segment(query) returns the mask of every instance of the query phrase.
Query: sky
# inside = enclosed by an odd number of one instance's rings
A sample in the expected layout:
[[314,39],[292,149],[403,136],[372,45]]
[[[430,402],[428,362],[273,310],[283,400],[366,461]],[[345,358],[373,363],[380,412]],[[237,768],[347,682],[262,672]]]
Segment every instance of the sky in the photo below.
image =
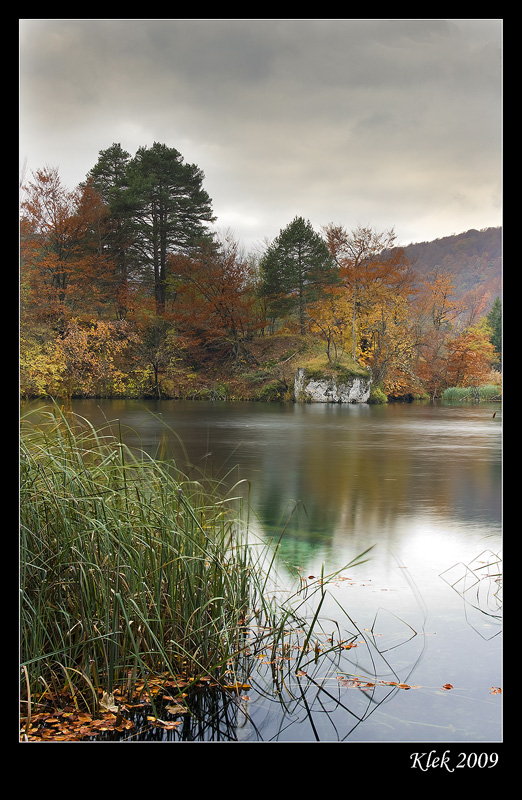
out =
[[30,178],[31,172],[49,165],[58,169],[63,185],[74,190],[98,160],[99,153],[117,142],[133,156],[139,148],[159,142],[179,151],[186,162],[197,165],[204,173],[203,187],[212,199],[216,232],[230,230],[247,251],[261,250],[298,215],[310,221],[317,233],[327,223],[341,224],[349,231],[362,224],[380,231],[394,229],[398,246],[502,224],[502,19],[19,19],[19,157],[21,174]]

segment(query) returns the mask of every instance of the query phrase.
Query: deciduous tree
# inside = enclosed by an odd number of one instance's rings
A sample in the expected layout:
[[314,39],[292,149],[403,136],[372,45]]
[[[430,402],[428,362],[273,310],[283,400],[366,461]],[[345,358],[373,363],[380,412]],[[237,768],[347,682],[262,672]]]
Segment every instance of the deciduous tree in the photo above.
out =
[[476,387],[487,380],[493,362],[495,358],[495,348],[489,340],[489,333],[485,326],[478,325],[467,329],[455,336],[449,337],[446,343],[446,386],[465,387]]
[[409,301],[414,290],[414,277],[409,263],[402,249],[394,246],[396,236],[393,230],[379,232],[369,227],[358,227],[349,233],[342,226],[330,224],[323,229],[329,251],[339,266],[341,288],[334,293],[331,310],[331,317],[335,322],[334,334],[345,346],[351,337],[351,354],[353,359],[362,365],[370,366],[376,384],[390,385],[396,392],[401,385],[401,392],[412,373],[415,343],[415,332],[409,320]]
[[39,320],[46,320],[60,330],[71,315],[84,313],[97,314],[107,307],[111,300],[113,268],[104,246],[107,217],[106,210],[98,195],[87,185],[72,192],[64,188],[56,168],[47,168],[35,172],[25,188],[25,195],[22,205],[21,236],[21,279],[23,290],[24,312]]
[[68,395],[100,396],[105,397],[117,396],[124,393],[126,375],[129,367],[125,362],[125,355],[131,345],[136,343],[136,337],[134,332],[125,321],[111,322],[96,320],[85,322],[71,318],[62,336],[57,341],[59,356],[65,366],[64,377],[64,386]]
[[394,247],[396,236],[393,230],[379,232],[370,227],[359,226],[349,232],[341,225],[328,224],[323,230],[329,252],[339,267],[339,274],[343,287],[349,295],[351,310],[352,346],[352,358],[357,361],[359,349],[365,350],[365,341],[361,342],[360,323],[362,319],[378,301],[378,295],[383,289],[403,293],[411,287],[411,273],[403,251]]
[[253,289],[253,277],[251,265],[230,231],[212,241],[203,242],[198,252],[190,256],[180,254],[171,256],[169,269],[173,276],[176,292],[174,315],[180,334],[195,346],[203,345],[207,350],[226,351],[237,360],[244,352],[242,344],[253,335],[255,328],[262,324],[256,316],[256,299]]

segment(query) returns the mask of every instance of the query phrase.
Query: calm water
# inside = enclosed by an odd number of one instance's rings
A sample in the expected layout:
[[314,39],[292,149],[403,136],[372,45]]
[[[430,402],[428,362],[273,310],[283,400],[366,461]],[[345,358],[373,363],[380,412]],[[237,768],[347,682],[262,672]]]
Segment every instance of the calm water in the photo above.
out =
[[[343,570],[323,610],[327,618],[349,630],[351,625],[371,640],[349,651],[350,657],[324,678],[323,690],[298,680],[292,688],[286,714],[264,688],[262,676],[249,694],[247,720],[242,718],[233,735],[243,741],[498,742],[502,740],[501,697],[490,689],[502,686],[499,565],[501,542],[501,410],[497,404],[457,406],[426,404],[354,405],[109,401],[73,402],[73,409],[96,425],[120,419],[127,442],[163,455],[165,446],[184,471],[202,469],[231,485],[242,480],[240,492],[248,493],[255,517],[254,527],[265,536],[278,535],[286,523],[278,567],[283,575],[298,566],[304,576],[340,569],[368,547],[373,547],[366,564]],[[413,689],[381,688],[370,694],[338,680],[347,674],[377,677],[381,681],[397,679]]]

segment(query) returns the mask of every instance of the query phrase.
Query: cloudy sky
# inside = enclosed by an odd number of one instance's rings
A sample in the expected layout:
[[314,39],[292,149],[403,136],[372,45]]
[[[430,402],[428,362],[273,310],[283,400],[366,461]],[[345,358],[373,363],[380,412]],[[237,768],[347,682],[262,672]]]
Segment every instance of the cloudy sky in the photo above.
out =
[[277,235],[296,215],[309,219],[316,230],[333,221],[351,229],[360,224],[395,230],[398,244],[430,240],[475,228],[501,225],[501,69],[502,19],[406,19],[402,20],[356,19],[21,19],[20,28],[20,164],[25,172],[49,165],[57,167],[65,187],[73,189],[97,161],[99,152],[118,142],[131,154],[157,141],[175,149],[205,172],[204,187],[212,198],[217,229],[230,229],[249,251]]

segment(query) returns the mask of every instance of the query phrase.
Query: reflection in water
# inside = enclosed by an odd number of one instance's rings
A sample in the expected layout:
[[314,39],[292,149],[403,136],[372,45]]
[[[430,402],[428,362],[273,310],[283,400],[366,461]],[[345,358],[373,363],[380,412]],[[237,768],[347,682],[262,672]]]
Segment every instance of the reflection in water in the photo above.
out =
[[[202,471],[247,496],[252,509],[252,528],[277,541],[285,529],[277,550],[282,574],[318,575],[323,563],[327,572],[338,570],[368,548],[373,547],[367,563],[343,575],[324,605],[325,616],[336,626],[363,632],[364,643],[349,651],[327,674],[292,679],[285,715],[264,686],[261,668],[248,707],[248,721],[238,727],[239,737],[271,736],[280,741],[291,739],[415,741],[497,741],[501,738],[499,698],[488,693],[491,686],[501,686],[497,595],[481,580],[479,595],[473,598],[468,579],[477,576],[475,560],[486,550],[500,553],[501,517],[501,410],[497,405],[453,406],[419,403],[381,406],[353,405],[106,401],[74,401],[72,409],[97,425],[120,419],[125,441],[156,455],[169,455],[194,478]],[[359,674],[377,681],[372,691],[341,682]],[[383,681],[395,679],[421,687],[410,691],[384,685]],[[441,685],[452,684],[457,690],[441,703]],[[401,647],[380,647],[395,639]]]
[[227,476],[228,485],[242,479],[250,483],[249,499],[263,529],[278,534],[286,524],[287,539],[296,538],[301,546],[309,546],[310,553],[334,554],[348,544],[350,551],[378,542],[394,547],[424,525],[466,536],[468,530],[500,533],[500,413],[493,419],[490,405],[451,407],[416,404],[383,406],[319,404],[194,403],[170,401],[144,404],[138,401],[85,401],[74,402],[74,409],[95,423],[121,418],[126,438],[154,454],[163,451],[165,443],[183,471],[193,465],[217,478]]

